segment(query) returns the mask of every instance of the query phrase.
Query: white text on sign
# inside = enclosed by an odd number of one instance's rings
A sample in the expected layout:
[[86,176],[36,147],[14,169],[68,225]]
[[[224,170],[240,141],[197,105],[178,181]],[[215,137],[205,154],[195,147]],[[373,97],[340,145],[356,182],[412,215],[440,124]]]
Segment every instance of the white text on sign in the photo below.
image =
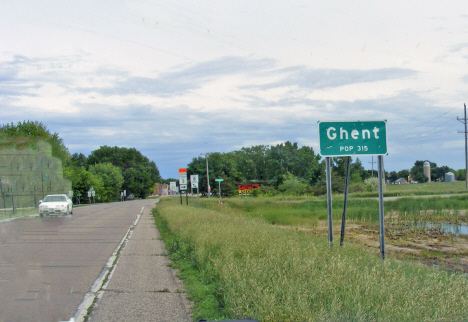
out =
[[[328,139],[333,140],[337,138],[336,128],[332,127],[329,127],[326,131]],[[340,140],[348,140],[348,131],[340,127],[340,131],[339,132],[340,136]],[[362,137],[362,139],[366,139],[367,135],[367,139],[371,139],[371,134],[369,130],[365,129],[363,129],[361,133]],[[359,139],[360,135],[359,131],[355,130],[351,130],[351,138],[355,140]],[[379,139],[378,132],[379,134],[379,130],[376,126],[372,131],[374,133],[374,137],[375,139]]]

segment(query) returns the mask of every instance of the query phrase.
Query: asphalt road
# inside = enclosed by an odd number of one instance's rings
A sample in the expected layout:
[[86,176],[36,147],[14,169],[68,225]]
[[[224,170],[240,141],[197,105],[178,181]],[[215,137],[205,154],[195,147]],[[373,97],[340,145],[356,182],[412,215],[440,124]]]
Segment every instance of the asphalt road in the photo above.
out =
[[88,206],[75,208],[73,216],[52,218],[26,218],[0,224],[0,321],[69,321],[110,257],[144,206],[152,208],[157,200],[141,200]]

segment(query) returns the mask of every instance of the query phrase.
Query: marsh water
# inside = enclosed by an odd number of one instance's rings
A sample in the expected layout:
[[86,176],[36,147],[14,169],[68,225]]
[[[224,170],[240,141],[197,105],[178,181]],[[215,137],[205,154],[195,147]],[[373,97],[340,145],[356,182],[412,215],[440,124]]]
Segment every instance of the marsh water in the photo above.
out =
[[459,224],[437,223],[422,223],[417,225],[419,229],[420,228],[429,229],[427,230],[439,229],[444,233],[450,233],[458,236],[461,235],[468,235],[468,225],[466,224]]

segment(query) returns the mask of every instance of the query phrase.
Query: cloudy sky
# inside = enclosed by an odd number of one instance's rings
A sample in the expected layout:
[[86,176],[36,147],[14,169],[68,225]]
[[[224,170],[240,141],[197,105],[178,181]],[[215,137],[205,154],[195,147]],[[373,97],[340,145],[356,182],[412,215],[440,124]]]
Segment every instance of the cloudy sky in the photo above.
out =
[[[205,152],[227,152],[254,145],[273,145],[287,140],[318,149],[317,121],[329,120],[387,120],[389,154],[385,159],[386,170],[410,169],[416,160],[427,160],[457,169],[465,166],[463,124],[456,119],[463,116],[463,104],[468,102],[468,2],[464,0],[450,1],[308,1],[251,0],[221,1],[155,0],[127,1],[113,0],[0,1],[0,124],[26,120],[41,121],[63,138],[71,153],[88,153],[102,145],[134,147],[156,163],[164,178],[177,177],[177,169],[185,166],[194,158]],[[362,157],[365,167],[371,169],[371,157]]]

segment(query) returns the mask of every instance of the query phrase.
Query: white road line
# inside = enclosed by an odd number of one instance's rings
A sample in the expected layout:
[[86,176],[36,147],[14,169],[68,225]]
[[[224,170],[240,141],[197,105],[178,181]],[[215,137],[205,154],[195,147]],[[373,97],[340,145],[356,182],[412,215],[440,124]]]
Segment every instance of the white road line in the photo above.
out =
[[99,300],[102,295],[100,291],[103,287],[104,281],[109,282],[115,268],[118,262],[117,260],[120,253],[125,247],[132,234],[133,230],[137,224],[142,214],[145,207],[142,207],[141,212],[137,216],[135,220],[111,256],[102,270],[93,284],[89,292],[85,295],[76,312],[73,318],[71,318],[70,322],[83,322],[85,318],[88,313],[88,309],[92,309],[92,307]]

